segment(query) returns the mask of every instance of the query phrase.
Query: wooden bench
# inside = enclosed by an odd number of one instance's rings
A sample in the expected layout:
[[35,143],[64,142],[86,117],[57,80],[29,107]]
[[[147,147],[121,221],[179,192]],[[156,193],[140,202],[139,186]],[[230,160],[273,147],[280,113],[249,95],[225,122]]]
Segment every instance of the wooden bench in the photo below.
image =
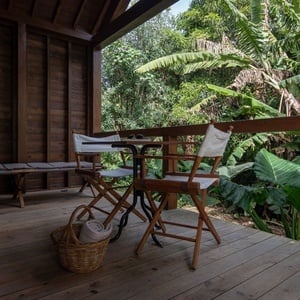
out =
[[[65,171],[71,171],[77,169],[77,164],[74,160],[74,162],[48,162],[50,163],[42,162],[20,163],[4,163],[0,164],[0,175],[13,176],[14,180],[13,194],[13,198],[19,200],[21,209],[25,206],[24,197],[24,190],[25,190],[24,186],[25,176],[32,173],[43,173]],[[83,161],[85,162],[81,162],[81,168],[92,169],[92,163]],[[85,187],[85,183],[80,190],[82,191]]]

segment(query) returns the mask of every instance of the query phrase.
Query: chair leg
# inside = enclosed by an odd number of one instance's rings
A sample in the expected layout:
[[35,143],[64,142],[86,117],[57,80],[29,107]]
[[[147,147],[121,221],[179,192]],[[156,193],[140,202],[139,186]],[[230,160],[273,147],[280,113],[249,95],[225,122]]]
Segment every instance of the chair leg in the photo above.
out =
[[[122,207],[124,207],[124,204],[127,203],[126,200],[131,192],[133,188],[132,184],[126,191],[115,206],[106,219],[103,224],[106,226],[108,224],[109,224],[114,217],[118,211],[122,210]],[[146,219],[142,214],[141,216],[146,220]],[[136,212],[140,214],[138,211]]]
[[148,239],[150,234],[153,233],[156,223],[160,220],[160,215],[167,203],[167,194],[165,194],[161,200],[161,202],[159,206],[154,213],[153,217],[145,232],[136,249],[136,254],[139,255],[144,246],[144,245]]
[[80,193],[84,191],[84,190],[89,184],[87,180],[83,179],[84,182],[83,183],[79,190]]
[[210,219],[205,211],[205,204],[207,195],[207,191],[203,189],[201,197],[201,200],[198,199],[197,195],[191,195],[193,201],[196,206],[199,213],[198,220],[198,224],[197,231],[195,239],[195,243],[193,256],[192,265],[192,269],[196,269],[198,262],[200,250],[200,245],[203,227],[203,223],[205,223],[208,229],[212,234],[216,240],[219,245],[221,241],[221,240],[217,232]]
[[[131,184],[128,188],[124,195],[122,196],[113,189],[110,189],[108,190],[110,194],[111,194],[119,201],[117,202],[121,202],[121,207],[123,207],[127,209],[131,207],[131,204],[128,202],[126,200],[131,192],[132,192],[133,188],[133,184]],[[135,208],[132,211],[134,214],[144,222],[147,220],[146,217]]]
[[[98,193],[98,195],[94,197],[92,201],[87,205],[90,207],[94,207],[99,200],[103,197],[108,201],[114,206],[118,203],[108,194],[108,190],[104,189],[105,188],[100,187],[97,181],[93,179],[87,179],[88,184],[93,191],[93,187]],[[77,219],[80,220],[87,212],[88,211],[84,210],[78,215]],[[108,212],[105,213],[109,214]]]
[[198,263],[199,256],[200,250],[200,245],[202,234],[203,219],[202,218],[200,214],[199,213],[198,220],[198,226],[195,238],[195,244],[193,253],[193,257],[192,261],[191,268],[195,270]]
[[218,244],[222,243],[220,237],[210,219],[207,214],[205,210],[205,204],[207,195],[207,191],[203,189],[202,194],[200,202],[198,198],[196,195],[191,195],[194,203],[196,206],[203,220],[206,225],[208,230],[211,232]]
[[[151,209],[152,215],[153,216],[157,210],[158,209],[153,198],[151,194],[151,192],[147,191],[145,193],[149,203]],[[165,225],[164,225],[160,215],[159,214],[158,221],[158,225],[159,223],[158,227],[162,229],[162,231],[166,232],[166,228]]]
[[[99,182],[97,179],[91,178],[87,178],[88,184],[98,192],[98,195],[94,197],[94,199],[87,206],[91,207],[95,206],[98,201],[103,197],[107,200],[114,206],[113,210],[109,213],[107,214],[112,215],[112,217],[108,219],[110,220],[114,217],[118,210],[123,211],[123,208],[128,208],[132,205],[126,201],[127,198],[131,192],[133,188],[132,184],[127,190],[123,196],[122,196],[113,189],[112,189],[110,185],[103,181]],[[133,213],[137,215],[141,220],[145,222],[146,221],[146,217],[136,209],[133,209]],[[82,218],[86,213],[86,209],[79,214],[77,218],[78,220]]]

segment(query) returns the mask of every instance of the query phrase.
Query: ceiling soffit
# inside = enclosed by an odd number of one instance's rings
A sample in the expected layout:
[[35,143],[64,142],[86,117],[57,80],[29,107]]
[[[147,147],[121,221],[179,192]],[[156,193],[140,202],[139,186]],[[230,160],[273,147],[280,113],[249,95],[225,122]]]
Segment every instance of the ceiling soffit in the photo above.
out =
[[138,0],[136,4],[129,7],[130,0],[0,0],[0,18],[26,24],[39,29],[47,30],[92,42],[93,47],[103,48],[117,39],[162,11],[179,0]]

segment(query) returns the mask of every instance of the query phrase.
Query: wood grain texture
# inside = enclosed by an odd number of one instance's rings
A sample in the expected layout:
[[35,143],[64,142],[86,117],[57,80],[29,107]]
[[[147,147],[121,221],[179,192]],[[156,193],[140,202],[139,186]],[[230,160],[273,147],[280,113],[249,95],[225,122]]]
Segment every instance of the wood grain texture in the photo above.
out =
[[[300,269],[299,261],[300,253],[300,243],[286,238],[262,232],[235,224],[213,219],[214,224],[223,241],[218,246],[209,233],[203,233],[198,268],[192,272],[188,267],[192,251],[192,243],[168,238],[159,238],[164,248],[156,247],[150,238],[140,256],[134,255],[134,250],[146,227],[146,223],[142,222],[133,215],[130,215],[129,222],[118,241],[110,244],[102,267],[94,272],[83,274],[73,274],[61,268],[49,236],[51,231],[67,223],[72,211],[79,205],[90,201],[91,194],[87,190],[80,194],[75,188],[63,191],[55,191],[43,193],[31,193],[27,195],[26,209],[19,209],[13,201],[2,196],[0,198],[0,236],[1,240],[0,255],[0,299],[16,299],[20,297],[24,299],[137,299],[230,299],[275,299],[289,300],[299,299],[300,289],[298,282]],[[177,209],[163,212],[168,219],[196,221],[196,214],[191,210]],[[103,218],[100,213],[95,212],[96,218]],[[117,226],[120,215],[112,223]],[[190,229],[181,229],[188,233]]]

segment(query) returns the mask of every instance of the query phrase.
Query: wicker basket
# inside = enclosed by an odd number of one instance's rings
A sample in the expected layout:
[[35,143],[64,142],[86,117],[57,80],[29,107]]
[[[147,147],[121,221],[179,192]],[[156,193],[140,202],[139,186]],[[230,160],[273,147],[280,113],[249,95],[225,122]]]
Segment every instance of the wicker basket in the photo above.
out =
[[59,228],[55,230],[51,233],[51,237],[53,242],[56,247],[60,263],[66,269],[75,273],[85,273],[93,271],[100,267],[102,265],[103,259],[106,253],[110,237],[98,242],[92,243],[82,244],[78,239],[80,232],[81,228],[83,224],[73,224],[76,215],[78,211],[84,209],[88,211],[89,215],[89,219],[95,219],[89,207],[84,205],[79,205],[73,212],[71,216],[67,225]]

